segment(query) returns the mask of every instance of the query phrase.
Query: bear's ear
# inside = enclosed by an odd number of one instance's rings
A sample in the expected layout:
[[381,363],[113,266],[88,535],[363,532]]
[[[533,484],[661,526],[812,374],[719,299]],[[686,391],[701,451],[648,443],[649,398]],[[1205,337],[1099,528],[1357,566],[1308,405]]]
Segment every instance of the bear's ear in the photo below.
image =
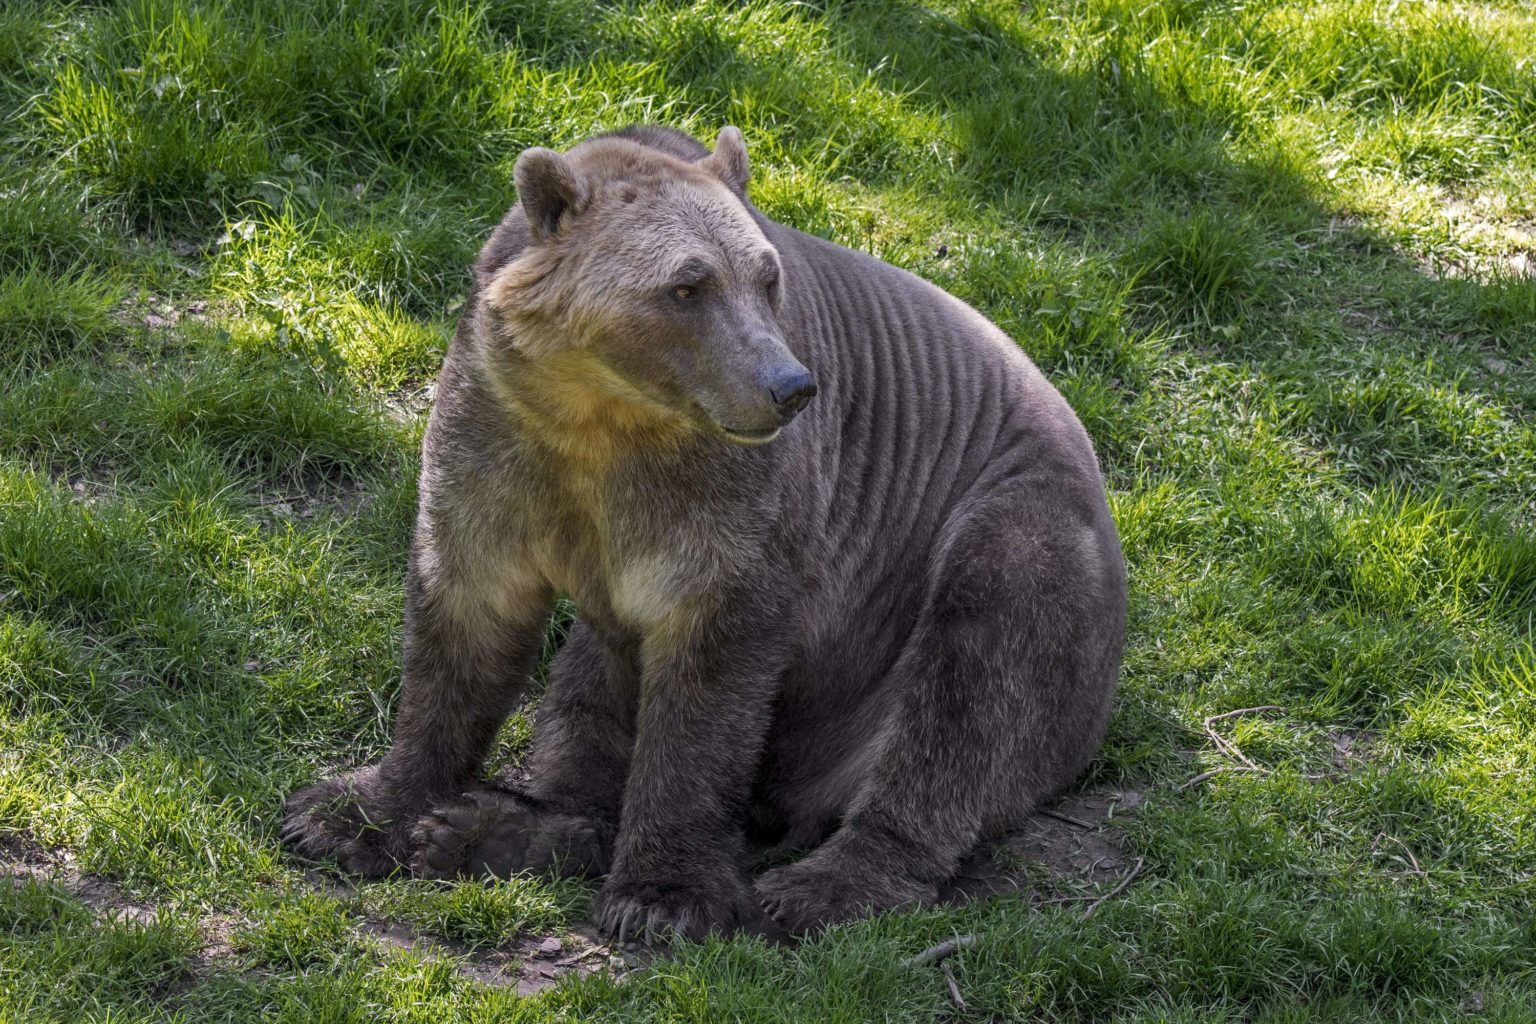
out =
[[519,157],[514,168],[514,178],[533,241],[539,241],[558,232],[562,215],[579,213],[588,200],[586,186],[566,159],[558,153],[545,148],[536,147],[525,150]]
[[750,175],[750,166],[743,137],[738,128],[728,125],[719,132],[713,153],[702,161],[701,165],[735,191],[743,195]]

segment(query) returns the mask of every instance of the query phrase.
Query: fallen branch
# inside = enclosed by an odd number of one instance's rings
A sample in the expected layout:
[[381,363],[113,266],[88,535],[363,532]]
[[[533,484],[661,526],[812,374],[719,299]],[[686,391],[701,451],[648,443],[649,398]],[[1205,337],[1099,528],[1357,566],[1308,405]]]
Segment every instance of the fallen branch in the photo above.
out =
[[1247,714],[1263,712],[1284,712],[1284,707],[1272,705],[1264,705],[1237,709],[1207,717],[1204,721],[1207,726],[1212,723]]
[[1247,772],[1252,771],[1262,771],[1262,769],[1254,768],[1238,765],[1222,765],[1199,774],[1179,785],[1175,790],[1183,791],[1218,775],[1231,771]]
[[1251,761],[1235,744],[1221,736],[1213,727],[1216,722],[1243,715],[1262,712],[1283,711],[1281,707],[1270,705],[1237,709],[1216,715],[1206,717],[1203,721],[1204,732],[1212,741],[1219,751],[1239,761],[1251,770],[1260,770],[1258,765]]
[[1372,844],[1371,851],[1375,852],[1383,838],[1389,840],[1397,845],[1407,857],[1412,869],[1412,873],[1422,876],[1428,875],[1422,868],[1417,859],[1409,847],[1399,839],[1380,831]]
[[950,1000],[958,1011],[967,1012],[967,1006],[960,991],[954,972],[952,962],[947,960],[941,961],[940,966],[944,976]]
[[1042,808],[1037,808],[1034,813],[1073,825],[1086,830],[1092,830],[1097,827],[1091,822],[1054,810]]
[[931,962],[942,962],[962,948],[966,948],[974,944],[977,940],[976,936],[967,934],[955,937],[932,946],[902,961],[904,968]]
[[1144,864],[1144,858],[1138,857],[1132,867],[1115,887],[1088,907],[1083,914],[1083,919],[1090,917],[1101,905],[1123,892],[1138,875]]

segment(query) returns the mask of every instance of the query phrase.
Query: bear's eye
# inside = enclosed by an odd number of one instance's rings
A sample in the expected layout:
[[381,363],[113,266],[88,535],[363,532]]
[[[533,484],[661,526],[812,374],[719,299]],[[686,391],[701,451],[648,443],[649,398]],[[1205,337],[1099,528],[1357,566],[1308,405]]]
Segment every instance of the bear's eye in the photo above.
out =
[[770,301],[776,300],[779,292],[780,284],[780,277],[776,274],[766,281],[765,286],[765,292]]
[[680,301],[686,302],[691,300],[695,297],[697,290],[694,286],[686,285],[680,285],[672,288],[672,293],[673,297]]

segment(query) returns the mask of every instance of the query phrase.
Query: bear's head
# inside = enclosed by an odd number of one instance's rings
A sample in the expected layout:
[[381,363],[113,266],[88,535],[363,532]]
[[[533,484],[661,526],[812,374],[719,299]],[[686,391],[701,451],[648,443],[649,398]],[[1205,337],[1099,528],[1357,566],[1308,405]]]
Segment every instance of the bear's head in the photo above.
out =
[[528,233],[527,244],[485,284],[485,300],[492,314],[493,355],[513,394],[551,417],[596,417],[635,425],[667,423],[710,431],[744,445],[770,441],[816,394],[815,381],[786,345],[779,323],[784,283],[781,259],[744,203],[749,167],[741,132],[729,126],[720,132],[714,152],[694,162],[620,135],[595,138],[564,154],[538,147],[523,152],[515,165],[515,176]]

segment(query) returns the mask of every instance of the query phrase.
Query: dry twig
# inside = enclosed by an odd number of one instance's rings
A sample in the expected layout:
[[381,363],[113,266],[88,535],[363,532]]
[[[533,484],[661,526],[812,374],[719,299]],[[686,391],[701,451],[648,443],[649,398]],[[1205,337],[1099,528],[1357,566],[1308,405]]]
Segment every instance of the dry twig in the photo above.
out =
[[1073,825],[1086,830],[1091,830],[1097,827],[1094,824],[1083,819],[1054,810],[1042,808],[1037,808],[1034,813]]
[[950,1000],[957,1010],[964,1012],[968,1009],[960,990],[955,975],[952,962],[944,959],[940,964],[945,980]]
[[1117,885],[1109,892],[1097,900],[1086,909],[1083,914],[1084,919],[1088,918],[1103,904],[1125,890],[1128,886],[1138,875],[1144,864],[1144,858],[1138,857],[1130,869]]
[[975,935],[966,934],[941,942],[905,959],[902,963],[905,968],[931,962],[941,962],[956,953],[959,949],[966,948],[974,944],[977,940]]
[[1399,839],[1384,832],[1379,832],[1372,844],[1371,851],[1375,851],[1382,839],[1386,839],[1396,844],[1407,857],[1412,869],[1412,873],[1423,876],[1427,874],[1422,868],[1417,859],[1409,847]]
[[1198,774],[1177,787],[1177,791],[1183,791],[1218,775],[1231,771],[1245,772],[1263,770],[1239,765],[1223,765]]
[[1220,714],[1206,717],[1203,722],[1204,732],[1213,742],[1219,751],[1239,761],[1251,770],[1260,770],[1258,765],[1251,761],[1235,744],[1221,736],[1213,727],[1216,722],[1247,714],[1266,712],[1278,712],[1284,710],[1277,706],[1267,705],[1238,709]]
[[1284,707],[1273,705],[1264,705],[1237,709],[1207,717],[1204,721],[1207,727],[1216,722],[1247,714],[1263,712],[1284,712]]
[[1239,762],[1237,766],[1221,766],[1202,773],[1180,785],[1177,789],[1181,791],[1229,770],[1264,772],[1269,770],[1256,764],[1244,754],[1236,744],[1219,734],[1213,726],[1217,722],[1243,715],[1264,712],[1282,712],[1283,708],[1273,705],[1266,705],[1238,709],[1207,717],[1203,721],[1203,730],[1219,752]]

